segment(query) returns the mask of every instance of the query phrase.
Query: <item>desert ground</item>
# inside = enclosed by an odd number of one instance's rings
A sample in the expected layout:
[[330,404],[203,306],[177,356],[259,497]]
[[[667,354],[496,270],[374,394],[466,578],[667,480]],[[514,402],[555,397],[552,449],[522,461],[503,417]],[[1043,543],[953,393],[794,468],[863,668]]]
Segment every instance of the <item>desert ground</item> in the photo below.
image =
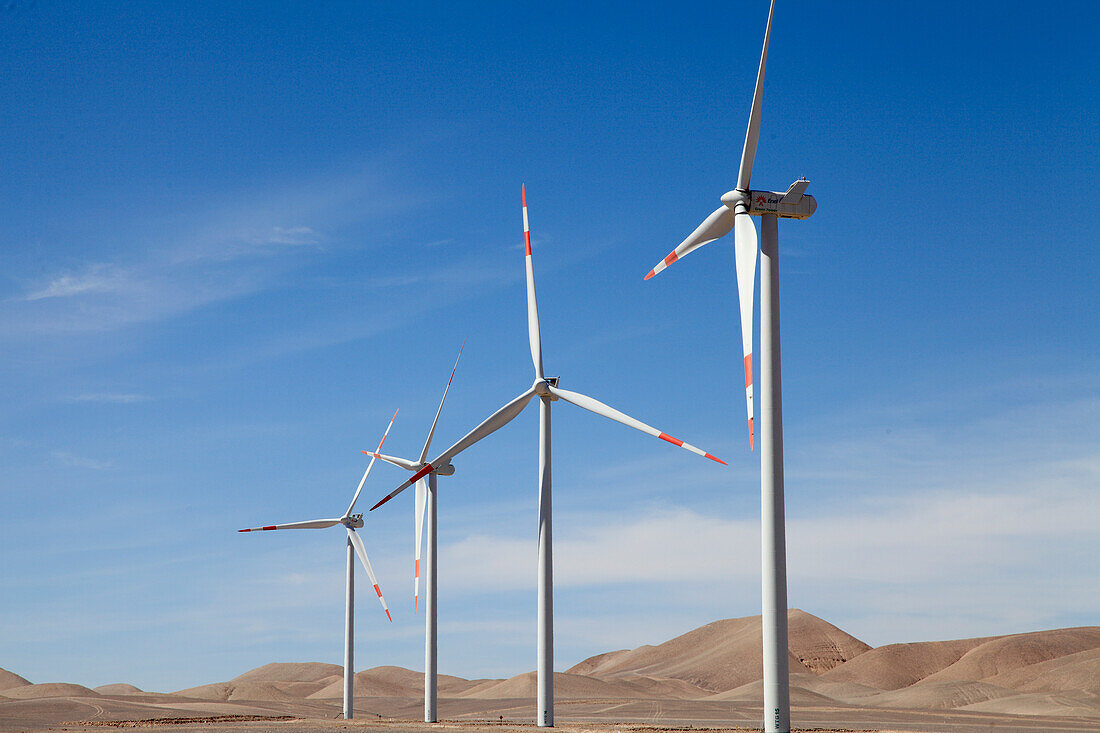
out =
[[[1080,627],[974,639],[897,644],[873,648],[827,622],[801,610],[789,611],[792,720],[796,730],[989,732],[994,731],[1100,731],[1100,627]],[[431,729],[451,731],[507,731],[533,728],[535,687],[534,672],[506,679],[471,680],[440,675],[439,725],[418,723],[422,713],[422,674],[399,667],[378,667],[356,673],[356,718],[341,720],[342,668],[334,664],[310,663],[270,663],[227,681],[166,693],[150,692],[122,683],[90,688],[63,682],[32,683],[13,672],[0,669],[0,731],[90,731],[126,727],[178,731],[321,731],[355,729],[396,732]],[[760,618],[719,620],[663,643],[596,655],[555,676],[556,723],[563,731],[759,730],[762,717]]]

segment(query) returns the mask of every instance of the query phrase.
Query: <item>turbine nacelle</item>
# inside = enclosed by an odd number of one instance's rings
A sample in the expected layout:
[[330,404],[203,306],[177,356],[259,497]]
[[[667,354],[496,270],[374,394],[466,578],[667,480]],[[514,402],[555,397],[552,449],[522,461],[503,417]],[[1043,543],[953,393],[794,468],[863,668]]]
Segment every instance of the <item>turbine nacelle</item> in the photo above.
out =
[[[735,190],[722,194],[721,201],[729,209],[739,213],[743,212],[752,215],[775,215],[781,218],[804,219],[808,218],[816,211],[817,205],[814,197],[803,194],[810,182],[804,179],[799,179],[793,183],[786,192],[751,190],[745,191]],[[738,212],[738,206],[744,206],[742,210]]]
[[349,528],[355,529],[364,527],[363,514],[359,513],[344,517],[341,521],[342,524]]

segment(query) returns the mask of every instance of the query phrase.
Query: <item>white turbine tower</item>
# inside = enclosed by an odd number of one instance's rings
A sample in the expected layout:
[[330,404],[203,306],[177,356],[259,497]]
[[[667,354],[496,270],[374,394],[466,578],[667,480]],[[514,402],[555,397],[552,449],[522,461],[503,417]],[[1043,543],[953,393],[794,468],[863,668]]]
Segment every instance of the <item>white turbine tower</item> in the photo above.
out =
[[762,615],[763,637],[764,728],[767,733],[786,733],[790,731],[786,569],[783,488],[782,417],[781,396],[777,218],[806,219],[816,211],[816,200],[804,194],[809,182],[803,179],[795,181],[785,193],[750,190],[750,177],[759,137],[763,83],[774,4],[772,0],[736,187],[720,197],[723,204],[644,278],[649,279],[683,256],[734,231],[735,265],[739,295],[744,361],[750,450],[753,444],[754,428],[752,349],[752,327],[757,238],[751,216],[761,216],[761,463],[762,536]]
[[535,396],[540,399],[539,495],[538,588],[537,692],[537,724],[541,727],[553,726],[553,653],[551,447],[550,407],[552,402],[562,400],[628,426],[725,465],[723,461],[702,450],[670,436],[590,397],[558,387],[558,377],[544,377],[525,189],[523,189],[523,207],[529,338],[535,378],[532,386],[492,415],[457,442],[419,470],[408,480],[377,503],[372,510],[385,503],[426,474],[445,469],[456,455],[514,419]]
[[[427,553],[425,567],[426,585],[424,708],[424,722],[437,722],[437,563],[436,559],[437,537],[437,475],[453,475],[455,467],[448,465],[437,470],[429,470],[427,474],[427,487],[423,476],[417,479],[414,512],[415,540],[414,591],[414,614],[418,604],[421,552],[425,515],[427,513]],[[362,451],[372,456],[414,472],[418,472],[425,467],[434,432],[464,347],[463,342],[418,461],[412,461],[375,452]]]
[[[344,651],[344,682],[343,715],[346,720],[354,717],[354,677],[353,664],[354,640],[354,554],[358,555],[369,577],[384,611],[391,622],[393,621],[368,558],[362,540],[355,530],[364,526],[363,514],[351,514],[374,462],[373,456],[343,517],[338,518],[314,520],[242,529],[238,532],[249,532],[288,529],[322,529],[341,524],[347,529],[345,646]],[[396,410],[378,446],[380,450],[397,414]]]

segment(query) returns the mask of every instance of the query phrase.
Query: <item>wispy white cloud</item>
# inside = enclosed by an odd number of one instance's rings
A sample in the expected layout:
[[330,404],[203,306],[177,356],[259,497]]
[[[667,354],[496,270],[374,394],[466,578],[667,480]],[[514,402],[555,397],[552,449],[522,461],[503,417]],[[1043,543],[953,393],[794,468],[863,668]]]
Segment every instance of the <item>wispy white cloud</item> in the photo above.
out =
[[64,274],[51,279],[43,285],[31,291],[20,299],[26,301],[34,301],[55,298],[63,298],[91,294],[113,293],[125,288],[128,280],[126,273],[119,268],[103,263],[95,263],[88,266],[84,272],[77,274]]
[[65,451],[57,450],[51,451],[51,457],[56,461],[65,466],[76,468],[94,470],[99,471],[108,469],[113,466],[113,462],[108,460],[101,460],[80,456]]
[[132,393],[86,393],[67,398],[66,401],[81,403],[132,404],[153,400],[151,396],[142,394]]
[[320,235],[310,227],[304,226],[286,227],[274,226],[265,242],[271,244],[297,246],[308,245],[315,245],[320,243]]
[[286,284],[288,274],[301,267],[308,257],[326,251],[320,245],[330,239],[325,233],[374,216],[379,212],[409,206],[413,203],[379,190],[379,182],[373,175],[335,175],[326,179],[240,194],[231,206],[214,205],[206,210],[170,212],[160,230],[151,230],[116,248],[123,253],[111,261],[101,260],[67,265],[63,270],[23,282],[22,293],[0,303],[0,337],[32,337],[79,333],[102,333],[133,325],[167,319],[211,304],[245,296]]

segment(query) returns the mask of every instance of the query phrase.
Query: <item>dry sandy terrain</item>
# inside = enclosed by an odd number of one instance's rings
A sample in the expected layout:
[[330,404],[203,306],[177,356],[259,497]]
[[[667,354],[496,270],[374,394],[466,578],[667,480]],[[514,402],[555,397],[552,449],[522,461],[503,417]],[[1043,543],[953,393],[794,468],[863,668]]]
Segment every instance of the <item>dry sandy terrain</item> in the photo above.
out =
[[[954,641],[899,644],[873,648],[811,614],[790,611],[792,719],[797,730],[943,731],[971,733],[992,731],[1100,731],[1100,626]],[[452,731],[507,731],[533,727],[535,686],[533,672],[502,680],[469,680],[441,675],[439,711],[444,723],[433,727],[416,722],[422,715],[422,674],[397,667],[379,667],[356,673],[356,720],[341,720],[342,668],[327,663],[267,664],[228,681],[167,693],[145,692],[123,683],[91,689],[70,683],[33,684],[14,673],[0,669],[0,731],[109,730],[124,727],[178,731],[326,731],[352,728],[393,732],[432,729]],[[717,621],[659,645],[610,652],[587,659],[555,677],[557,728],[569,731],[645,731],[694,728],[759,730],[762,700],[759,617]]]

